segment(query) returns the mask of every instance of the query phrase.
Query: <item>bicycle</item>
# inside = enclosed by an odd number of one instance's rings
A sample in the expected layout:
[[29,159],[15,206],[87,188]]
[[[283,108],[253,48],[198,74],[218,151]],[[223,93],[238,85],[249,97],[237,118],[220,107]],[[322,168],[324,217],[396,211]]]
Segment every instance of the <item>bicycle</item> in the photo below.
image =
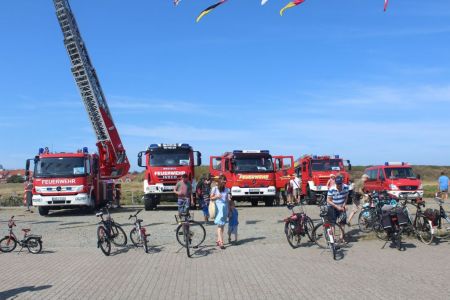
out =
[[[111,216],[109,209],[111,207],[111,203],[108,203],[102,210],[95,215],[101,219],[100,224],[97,229],[97,235],[98,239],[97,246],[107,256],[109,256],[111,251],[111,242],[116,246],[121,247],[126,246],[127,242],[127,237],[125,233],[120,224],[116,223]],[[103,216],[104,215],[103,210],[106,210],[107,214],[106,220]]]
[[307,216],[303,209],[303,205],[298,205],[301,209],[301,211],[297,213],[294,212],[295,205],[290,204],[286,207],[293,213],[288,218],[284,219],[285,225],[285,234],[289,244],[294,249],[299,247],[301,240],[301,238],[307,235],[310,241],[314,242],[312,233],[314,228],[314,224],[311,218]]
[[381,209],[386,203],[385,198],[386,200],[386,194],[380,194],[374,190],[369,196],[369,202],[364,204],[362,209],[358,217],[358,226],[361,232],[365,233],[369,233],[373,231],[375,226],[377,223],[381,214]]
[[13,228],[16,226],[13,215],[8,222],[9,232],[8,236],[5,237],[0,240],[0,252],[12,252],[16,247],[18,243],[21,247],[19,254],[25,246],[31,254],[39,254],[42,250],[42,236],[38,235],[28,234],[32,229],[22,229],[24,236],[20,241],[13,232]]
[[386,246],[387,242],[391,241],[391,242],[399,251],[403,249],[402,246],[402,237],[403,233],[407,231],[409,227],[412,228],[409,214],[406,210],[405,212],[406,202],[401,206],[386,205],[382,207],[382,213],[379,219],[379,221],[374,227],[377,237],[382,240],[386,242],[382,248]]
[[[190,257],[192,256],[191,252],[191,248],[197,248],[204,242],[206,235],[205,229],[201,223],[194,221],[190,214],[189,209],[189,204],[182,206],[180,210],[179,215],[175,215],[176,222],[179,224],[176,230],[176,239],[180,245],[186,248],[187,256]],[[181,241],[180,236],[184,236]]]
[[325,249],[331,249],[332,256],[335,261],[337,258],[337,252],[341,247],[341,245],[344,241],[344,236],[345,234],[343,226],[339,223],[343,220],[341,216],[336,222],[332,222],[335,213],[333,208],[326,205],[320,206],[320,213],[321,221],[314,227],[313,232],[313,240],[320,248]]
[[147,252],[148,254],[148,242],[147,237],[151,235],[146,233],[146,228],[141,225],[143,221],[142,219],[138,219],[137,216],[142,210],[143,209],[139,209],[134,215],[129,215],[129,220],[133,218],[135,218],[134,223],[134,227],[130,232],[130,239],[134,246],[137,247],[143,247],[146,254]]
[[[434,200],[439,206],[439,210],[433,209],[427,209],[423,214],[427,221],[426,229],[427,229],[430,236],[429,244],[431,244],[434,239],[444,239],[450,237],[450,219],[443,207],[444,202],[441,198],[436,196]],[[447,227],[443,229],[443,221],[441,220],[445,220]]]

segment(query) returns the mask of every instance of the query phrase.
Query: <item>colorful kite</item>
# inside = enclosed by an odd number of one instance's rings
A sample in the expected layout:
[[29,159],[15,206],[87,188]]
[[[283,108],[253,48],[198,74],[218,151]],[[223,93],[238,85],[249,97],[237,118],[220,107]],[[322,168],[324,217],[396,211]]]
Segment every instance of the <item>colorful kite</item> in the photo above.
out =
[[217,7],[223,4],[229,0],[222,0],[217,3],[213,5],[210,6],[201,12],[199,16],[197,17],[196,22],[199,22],[204,16],[208,14]]
[[389,2],[389,0],[385,0],[384,3],[385,1],[384,6],[384,11],[386,12]]
[[173,0],[174,5],[177,6],[178,6],[178,4],[182,1],[180,0]]
[[296,6],[303,3],[306,0],[292,0],[294,1],[290,2],[284,7],[280,10],[280,15],[283,16],[285,10]]

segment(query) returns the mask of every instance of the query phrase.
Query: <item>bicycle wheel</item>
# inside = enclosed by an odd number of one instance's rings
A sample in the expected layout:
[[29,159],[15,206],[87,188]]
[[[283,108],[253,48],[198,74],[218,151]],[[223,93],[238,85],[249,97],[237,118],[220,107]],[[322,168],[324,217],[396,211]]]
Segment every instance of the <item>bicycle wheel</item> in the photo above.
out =
[[314,242],[313,232],[314,228],[314,224],[311,218],[307,217],[306,217],[305,221],[304,228],[305,231],[308,236],[310,242]]
[[428,245],[432,243],[434,236],[432,232],[432,228],[429,223],[428,219],[422,216],[416,218],[415,227],[417,234],[419,238],[423,243]]
[[104,254],[104,255],[109,256],[111,251],[111,244],[106,231],[104,227],[103,226],[99,226],[97,229],[98,242],[98,246]]
[[[204,241],[206,236],[206,232],[202,224],[198,222],[194,221],[189,221],[190,241],[191,246],[192,248],[196,248],[201,245]],[[183,228],[183,223],[182,223],[177,227],[176,232],[176,238],[178,242],[181,246],[185,246],[184,238],[179,238],[184,235]]]
[[13,238],[5,237],[0,240],[0,251],[3,252],[11,252],[15,249],[17,245],[17,241]]
[[299,235],[295,234],[293,229],[292,227],[296,225],[290,222],[286,222],[288,223],[285,223],[285,234],[288,242],[291,247],[294,248],[294,249],[299,247],[301,238]]
[[376,235],[379,239],[383,241],[387,241],[389,240],[389,236],[385,229],[384,229],[380,223],[378,223],[374,225],[374,230],[376,234]]
[[127,237],[124,231],[120,225],[116,223],[113,223],[112,226],[112,241],[115,246],[121,247],[126,246],[127,242]]
[[334,236],[333,238],[335,246],[339,248],[340,248],[343,243],[344,245],[345,237],[345,232],[344,227],[340,224],[334,224],[333,234]]
[[369,233],[374,230],[373,229],[372,215],[370,210],[362,210],[359,215],[358,220],[358,224],[360,231],[364,232],[365,233]]
[[30,253],[37,254],[41,252],[42,248],[42,242],[41,240],[37,238],[32,237],[27,240],[27,245],[26,243],[27,248]]
[[401,251],[402,249],[402,235],[401,230],[398,232],[393,234],[393,236],[394,244],[397,249],[397,250]]
[[135,247],[141,247],[143,246],[143,242],[141,236],[141,235],[136,229],[136,227],[130,231],[130,239],[132,243]]
[[330,243],[330,245],[332,252],[331,250],[332,254],[333,260],[336,260],[337,255],[336,257],[337,252],[336,245],[335,243]]
[[327,249],[328,247],[328,243],[326,237],[325,229],[323,225],[323,222],[319,222],[314,228],[312,233],[314,242],[321,248],[323,249]]
[[184,225],[183,223],[183,235],[185,246],[187,252],[187,256],[190,257],[191,257],[190,250],[191,245],[190,238],[190,230],[188,224],[189,223],[185,223]]

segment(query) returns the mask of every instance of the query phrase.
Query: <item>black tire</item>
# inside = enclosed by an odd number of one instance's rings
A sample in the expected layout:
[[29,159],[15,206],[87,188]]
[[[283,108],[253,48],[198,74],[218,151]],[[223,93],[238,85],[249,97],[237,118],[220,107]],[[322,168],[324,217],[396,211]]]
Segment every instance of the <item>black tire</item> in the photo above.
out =
[[148,253],[149,251],[148,247],[148,243],[147,238],[149,237],[141,233],[143,235],[142,240],[143,238],[143,244],[145,253]]
[[[301,236],[297,235],[293,230],[291,224],[293,223],[289,222],[286,222],[285,225],[285,234],[288,242],[290,246],[294,249],[298,248],[300,244],[301,238]],[[294,224],[293,224],[294,226],[296,225]]]
[[274,203],[275,199],[270,197],[270,198],[264,200],[266,208],[267,207],[272,207]]
[[126,234],[120,225],[116,223],[113,223],[112,226],[112,232],[113,236],[112,241],[114,245],[119,247],[123,247],[127,245],[127,236]]
[[49,213],[49,208],[47,207],[39,206],[38,209],[39,215],[43,216],[47,216]]
[[311,218],[307,217],[306,216],[304,227],[304,229],[308,237],[310,242],[314,242],[314,238],[313,234],[314,228],[314,223]]
[[397,250],[401,251],[402,249],[402,235],[400,230],[399,232],[398,232],[393,235],[394,236],[393,240],[394,238],[394,242],[396,249],[397,247]]
[[254,207],[258,206],[258,200],[251,200],[251,205]]
[[98,246],[104,254],[104,255],[109,256],[111,251],[111,244],[107,234],[106,229],[102,226],[100,226],[97,228]]
[[363,209],[360,213],[358,219],[358,224],[360,231],[364,232],[365,233],[369,233],[373,231],[374,230],[373,225],[372,217],[372,213],[370,209]]
[[336,260],[337,258],[336,254],[337,254],[336,244],[334,243],[330,243],[330,244],[333,260]]
[[132,243],[135,247],[142,247],[143,245],[143,243],[140,236],[140,233],[138,233],[135,226],[130,232],[130,239]]
[[381,226],[382,225],[378,223],[373,226],[375,227],[373,227],[377,237],[381,240],[383,241],[387,241],[389,240],[389,236],[385,229]]
[[[190,244],[192,248],[196,248],[201,245],[204,241],[206,236],[206,232],[205,229],[201,223],[194,221],[189,221],[189,227],[191,234],[191,242]],[[176,238],[178,242],[181,246],[185,247],[184,236],[183,227],[183,223],[179,224],[176,230]],[[183,238],[179,239],[181,235]]]
[[427,218],[423,217],[418,217],[416,220],[415,227],[417,234],[419,238],[423,243],[428,245],[432,243],[433,242],[434,236],[432,233],[432,228],[429,223]]
[[26,243],[27,248],[30,253],[37,254],[41,252],[42,248],[42,242],[40,239],[33,237],[32,237],[27,240],[27,245]]
[[187,252],[187,256],[190,257],[191,257],[190,249],[191,245],[190,230],[189,228],[189,233],[187,227],[188,226],[183,226],[183,235],[185,247]]
[[0,240],[0,251],[6,253],[11,252],[15,249],[17,245],[17,241],[13,238],[5,237]]

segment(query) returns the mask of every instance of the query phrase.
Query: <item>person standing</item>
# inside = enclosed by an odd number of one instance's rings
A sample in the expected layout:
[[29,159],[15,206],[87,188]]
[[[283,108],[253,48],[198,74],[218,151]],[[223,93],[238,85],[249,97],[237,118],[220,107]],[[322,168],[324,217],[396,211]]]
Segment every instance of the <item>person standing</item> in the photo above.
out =
[[190,204],[193,204],[192,191],[192,186],[188,179],[188,178],[187,174],[183,174],[181,180],[177,182],[177,183],[174,189],[174,193],[177,195],[178,201],[177,200],[178,208],[178,212],[181,213],[188,210],[190,206]]
[[33,211],[29,208],[32,206],[32,197],[33,181],[30,176],[30,178],[26,181],[25,182],[25,197],[27,209],[27,211],[31,212]]
[[295,178],[291,179],[290,183],[292,187],[293,194],[293,198],[296,204],[298,204],[300,200],[300,199],[302,180],[300,179],[298,174],[295,174]]
[[446,176],[445,172],[441,172],[441,175],[438,180],[439,190],[441,197],[443,200],[447,200],[448,198],[449,181],[449,177],[447,176]]
[[327,189],[330,190],[336,187],[336,175],[331,173],[330,178],[327,183]]
[[343,183],[343,176],[337,176],[335,183],[336,183],[335,187],[328,191],[327,200],[327,205],[331,208],[331,212],[332,222],[335,223],[339,218],[342,224],[346,224],[346,206],[348,198],[349,191],[349,187]]
[[207,174],[206,176],[203,176],[199,183],[196,190],[200,191],[201,196],[200,201],[200,206],[202,209],[204,217],[205,223],[209,223],[209,216],[210,218],[209,211],[210,198],[211,190],[211,174]]
[[231,201],[230,190],[226,186],[227,179],[224,175],[220,175],[218,181],[218,186],[214,187],[211,191],[210,200],[215,202],[216,210],[216,216],[214,222],[218,227],[217,230],[217,243],[216,241],[217,246],[221,248],[221,249],[225,249],[223,241],[224,227],[227,222],[228,214],[228,210],[230,199]]
[[361,201],[365,196],[364,189],[364,185],[368,178],[368,174],[363,174],[361,178],[362,179],[357,180],[354,185],[354,191],[353,208],[347,222],[348,225],[351,226],[351,220],[354,216],[361,208]]
[[238,223],[239,225],[238,216],[238,211],[235,205],[235,201],[230,201],[230,211],[229,215],[228,234],[228,242],[231,243],[231,236],[234,235],[234,243],[236,243],[238,239]]

